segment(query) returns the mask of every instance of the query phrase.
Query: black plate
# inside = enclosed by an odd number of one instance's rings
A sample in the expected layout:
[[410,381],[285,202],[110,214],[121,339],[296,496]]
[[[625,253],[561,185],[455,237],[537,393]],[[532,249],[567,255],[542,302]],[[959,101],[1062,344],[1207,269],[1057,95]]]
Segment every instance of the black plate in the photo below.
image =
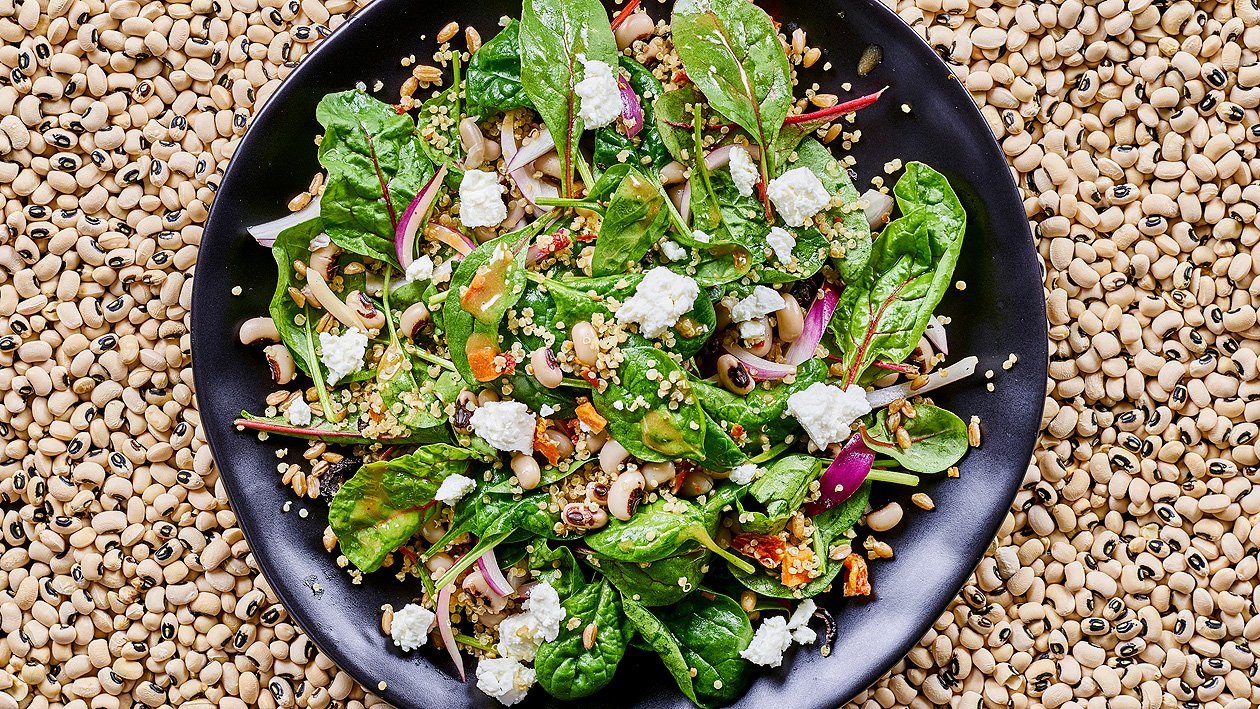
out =
[[[859,603],[821,598],[836,614],[840,638],[828,659],[809,649],[797,649],[782,668],[764,673],[753,684],[741,706],[836,707],[866,687],[902,657],[943,610],[983,554],[1022,480],[1038,430],[1047,366],[1047,333],[1039,262],[1007,163],[968,94],[927,45],[877,0],[774,2],[765,7],[776,17],[805,27],[812,45],[827,48],[822,61],[804,79],[847,98],[891,86],[880,102],[858,115],[863,137],[854,150],[862,190],[893,158],[920,160],[944,172],[960,195],[970,216],[958,277],[967,289],[948,293],[941,311],[951,316],[951,360],[974,354],[982,360],[976,377],[938,392],[934,398],[963,417],[982,416],[985,444],[965,459],[960,478],[927,485],[938,509],[923,513],[907,503],[907,522],[883,538],[895,547],[896,559],[874,563],[875,599]],[[265,313],[276,275],[270,254],[253,243],[243,227],[281,216],[287,201],[306,186],[318,166],[312,138],[319,132],[313,109],[324,94],[382,80],[381,98],[388,101],[407,74],[398,59],[413,54],[422,64],[436,50],[431,36],[449,19],[476,26],[488,40],[502,15],[519,16],[519,6],[508,0],[456,3],[377,0],[306,58],[255,120],[225,175],[204,233],[195,282],[193,316],[194,367],[202,420],[241,524],[265,575],[295,619],[327,654],[371,689],[400,707],[499,706],[474,688],[452,678],[449,660],[429,648],[424,657],[399,653],[379,630],[379,607],[385,603],[402,604],[419,593],[415,584],[402,584],[382,572],[355,586],[320,545],[326,518],[324,502],[300,501],[278,483],[276,449],[287,443],[233,430],[231,423],[243,408],[258,412],[271,386],[260,354],[239,344],[235,330],[244,319]],[[631,653],[611,687],[582,705],[676,707],[688,705],[655,657]],[[856,76],[858,56],[873,42],[882,46],[884,59],[869,76]],[[534,706],[556,703],[536,688],[529,699]],[[983,371],[996,371],[997,393],[987,392]],[[1013,352],[1020,361],[1009,373],[1000,366]],[[666,7],[648,2],[653,17],[664,17]]]

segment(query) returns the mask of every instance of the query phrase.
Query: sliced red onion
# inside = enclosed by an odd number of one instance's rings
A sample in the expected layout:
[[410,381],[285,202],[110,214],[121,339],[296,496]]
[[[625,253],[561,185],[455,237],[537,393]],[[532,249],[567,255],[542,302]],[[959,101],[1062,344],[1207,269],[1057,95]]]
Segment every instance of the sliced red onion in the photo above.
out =
[[866,202],[864,213],[871,230],[879,230],[887,223],[893,209],[894,201],[892,196],[874,189],[869,189],[860,198]]
[[420,227],[428,218],[434,204],[436,196],[447,174],[447,166],[443,164],[409,204],[398,224],[395,237],[395,249],[401,268],[405,271],[415,259],[415,237]]
[[623,105],[621,116],[625,122],[627,135],[633,139],[644,127],[644,116],[641,103],[639,98],[625,77],[618,74],[618,85]]
[[475,244],[469,237],[450,227],[435,223],[431,223],[426,226],[425,237],[449,246],[463,256],[467,256],[475,248]]
[[506,231],[513,231],[523,222],[526,215],[525,208],[519,203],[515,203],[509,212],[507,219],[503,223],[502,228]]
[[514,596],[516,592],[503,574],[498,565],[497,559],[492,548],[478,558],[477,565],[483,577],[494,592],[506,598]]
[[439,592],[437,602],[437,622],[442,640],[458,672],[461,682],[466,682],[463,657],[458,648],[452,626],[451,621],[450,603],[453,589],[449,584]]
[[[532,169],[527,163],[508,172],[509,176],[517,186],[524,198],[540,212],[551,211],[551,207],[538,205],[536,200],[540,198],[554,198],[559,196],[559,191],[555,186],[541,181],[534,177]],[[514,133],[514,124],[512,116],[508,114],[504,118],[501,124],[501,132],[500,137],[502,156],[506,164],[511,164],[518,153]],[[541,134],[539,140],[534,143],[542,142]]]
[[722,347],[744,365],[748,370],[753,379],[760,381],[769,380],[780,380],[796,374],[797,368],[796,364],[779,363],[768,360],[751,353],[735,342],[723,342]]
[[[511,172],[524,167],[555,149],[555,143],[547,127],[543,125],[536,139],[528,144],[518,147],[511,160],[506,162],[506,171]],[[513,147],[516,148],[514,136],[512,137]]]
[[853,435],[820,478],[821,495],[819,500],[806,506],[806,514],[814,516],[833,508],[845,501],[859,489],[871,471],[876,455],[864,444],[861,435]]
[[832,283],[824,283],[820,297],[815,298],[805,317],[802,333],[790,346],[785,354],[785,360],[791,364],[798,365],[812,358],[835,312],[840,292]]
[[290,213],[277,219],[264,223],[248,227],[247,231],[259,245],[270,248],[279,234],[288,229],[320,216],[320,204],[318,199],[312,198],[308,205],[299,211]]
[[689,180],[682,185],[675,187],[671,187],[668,191],[669,196],[677,209],[684,223],[689,223],[690,219],[690,204],[691,184]]
[[974,373],[979,359],[973,356],[960,360],[949,366],[935,371],[926,376],[928,382],[916,388],[912,387],[913,382],[905,382],[873,391],[867,394],[867,400],[873,409],[884,407],[896,400],[924,394],[970,376]]
[[938,316],[934,315],[929,319],[927,327],[924,334],[927,339],[937,351],[944,355],[948,355],[948,346],[946,330]]

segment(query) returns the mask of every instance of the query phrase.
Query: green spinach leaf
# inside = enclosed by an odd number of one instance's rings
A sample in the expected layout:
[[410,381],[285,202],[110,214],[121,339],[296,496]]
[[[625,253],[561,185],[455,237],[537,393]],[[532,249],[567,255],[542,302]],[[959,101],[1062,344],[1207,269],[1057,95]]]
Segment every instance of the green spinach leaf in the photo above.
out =
[[767,389],[759,386],[745,396],[739,396],[719,386],[692,378],[693,391],[700,404],[713,419],[724,426],[737,424],[743,428],[748,440],[740,446],[746,450],[776,444],[799,428],[798,422],[787,414],[787,400],[791,395],[827,378],[827,365],[822,359],[811,359],[799,365],[796,376],[791,383],[782,383]]
[[505,112],[512,109],[532,107],[521,83],[521,58],[519,48],[520,23],[512,18],[495,37],[484,43],[472,56],[467,70],[466,91],[469,114],[485,119],[493,112]]
[[538,573],[538,579],[547,583],[553,587],[561,598],[566,598],[576,593],[587,584],[570,549],[562,545],[558,545],[553,548],[543,539],[532,541],[528,564],[529,569]]
[[[871,230],[860,202],[860,196],[847,171],[821,143],[811,138],[801,143],[796,153],[796,161],[792,167],[806,166],[817,175],[824,186],[830,193],[840,197],[841,205],[830,210],[826,216],[833,224],[836,232],[834,238],[843,248],[843,256],[835,260],[835,266],[846,282],[852,282],[865,273],[870,256],[872,241]],[[798,248],[802,237],[802,230],[797,228]]]
[[674,389],[681,401],[673,398],[671,392],[661,393],[661,382],[669,382],[673,373],[683,373],[675,361],[662,351],[649,347],[635,347],[623,350],[624,359],[618,369],[619,381],[609,382],[603,391],[594,393],[593,403],[599,413],[609,421],[610,435],[636,457],[645,461],[665,461],[686,458],[699,461],[704,459],[705,420],[703,410],[690,389],[690,380],[678,376]]
[[635,169],[631,169],[613,195],[604,215],[595,245],[591,268],[594,276],[608,276],[626,273],[643,258],[653,245],[664,235],[669,223],[669,214],[664,203],[667,198],[657,184],[645,177]]
[[752,665],[739,655],[751,642],[754,634],[748,616],[736,601],[724,595],[708,591],[701,591],[668,608],[662,608],[651,611],[628,599],[624,601],[627,616],[646,642],[657,652],[685,695],[699,706],[709,706],[734,702],[742,695],[749,681]]
[[345,556],[360,570],[367,572],[376,570],[387,555],[408,541],[423,524],[426,510],[434,504],[434,496],[442,481],[451,475],[464,473],[476,455],[470,451],[443,444],[433,444],[422,447],[410,454],[393,459],[366,464],[336,492],[329,506],[329,523]]
[[[751,134],[765,157],[778,136],[793,99],[789,64],[772,20],[762,9],[744,0],[679,0],[674,7],[671,25],[675,45],[689,77],[699,88],[718,112]],[[763,176],[769,173],[763,159]]]
[[524,91],[550,131],[563,165],[562,185],[565,196],[573,196],[575,160],[579,159],[578,144],[584,125],[579,113],[578,98],[575,88],[584,76],[584,67],[579,59],[580,54],[588,61],[602,61],[615,69],[618,63],[617,47],[604,6],[597,0],[524,0],[520,31],[521,78]]
[[319,147],[319,159],[328,174],[320,204],[321,218],[331,240],[349,251],[396,265],[394,235],[399,220],[409,203],[435,172],[415,134],[415,124],[409,116],[398,114],[392,107],[357,90],[328,94],[318,104],[316,115],[325,131]]
[[317,218],[288,228],[277,235],[271,250],[277,265],[277,284],[269,306],[269,313],[281,337],[281,341],[294,356],[295,364],[308,375],[318,371],[318,363],[308,362],[303,324],[297,323],[299,319],[306,321],[309,317],[308,309],[297,305],[288,292],[289,287],[300,288],[301,284],[297,282],[292,264],[297,260],[307,261],[310,257],[309,245],[311,240],[322,231],[321,221]]
[[707,571],[710,553],[707,549],[697,549],[690,552],[649,563],[624,562],[593,557],[588,561],[627,598],[647,606],[673,605],[696,589]]
[[[924,331],[933,311],[949,287],[961,247],[965,224],[965,214],[945,179],[926,166],[917,166],[898,181],[909,180],[917,186],[904,188],[898,199],[904,215],[888,225],[873,245],[868,268],[843,290],[831,327],[842,350],[842,362],[846,371],[845,384],[853,383],[877,358],[900,363],[913,351]],[[919,183],[932,185],[931,189],[918,189]],[[919,202],[919,197],[934,201]]]
[[[598,584],[591,584],[562,602],[567,616],[579,622],[563,622],[558,638],[540,645],[535,661],[538,681],[549,694],[561,700],[570,700],[590,696],[610,682],[623,656],[634,631],[624,616],[620,595],[605,579]],[[597,629],[594,646],[587,650],[583,643],[584,628],[593,624]]]
[[686,165],[693,164],[698,157],[694,154],[693,126],[694,114],[687,108],[703,101],[703,97],[691,84],[680,88],[660,94],[653,103],[653,115],[655,126],[663,144],[674,159]]
[[630,57],[620,56],[620,69],[628,76],[627,80],[631,88],[640,99],[644,124],[639,134],[632,138],[624,133],[619,121],[600,128],[595,133],[593,160],[597,169],[605,170],[613,165],[623,163],[638,167],[651,168],[654,172],[670,161],[670,152],[664,143],[654,120],[653,101],[664,92],[662,86],[649,69]]
[[499,324],[504,316],[519,300],[525,289],[526,281],[524,263],[527,249],[519,248],[521,237],[516,234],[507,234],[479,246],[464,258],[452,276],[449,295],[443,305],[442,315],[452,361],[465,381],[474,386],[498,377],[479,379],[469,358],[489,349],[499,353]]
[[[803,503],[809,491],[810,485],[822,472],[823,463],[821,459],[806,455],[790,455],[779,459],[770,464],[763,475],[751,484],[748,496],[742,502],[745,513],[741,515],[741,525],[745,531],[766,534],[776,533],[783,529],[789,519]],[[747,503],[750,498],[760,504],[760,509],[749,509]]]
[[967,425],[960,417],[945,409],[927,404],[917,404],[915,419],[903,418],[901,426],[910,434],[911,444],[906,450],[899,447],[887,427],[887,409],[880,409],[875,415],[874,423],[868,429],[865,441],[870,448],[879,455],[893,458],[903,467],[911,471],[928,474],[941,472],[956,464],[966,453],[969,447]]
[[697,544],[739,566],[751,570],[751,566],[714,542],[711,535],[715,532],[722,511],[736,502],[743,489],[733,485],[723,485],[713,491],[703,506],[680,498],[664,497],[639,509],[629,521],[611,519],[606,527],[586,537],[586,544],[603,559],[636,563],[656,562],[673,556],[681,550],[685,553],[697,550]]

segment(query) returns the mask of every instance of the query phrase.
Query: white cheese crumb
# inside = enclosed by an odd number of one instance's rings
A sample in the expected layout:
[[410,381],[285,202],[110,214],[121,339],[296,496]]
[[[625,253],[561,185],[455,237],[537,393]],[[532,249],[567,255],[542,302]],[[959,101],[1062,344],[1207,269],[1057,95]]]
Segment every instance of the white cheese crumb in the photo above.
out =
[[425,645],[428,638],[428,633],[435,621],[435,614],[422,606],[409,603],[394,614],[391,624],[390,635],[395,645],[407,652],[415,650]]
[[407,268],[405,272],[405,278],[407,282],[425,281],[429,280],[433,277],[434,269],[434,264],[432,258],[427,255],[422,255],[414,260]]
[[539,410],[539,414],[544,417],[548,417],[555,413],[556,409],[550,405],[544,404]]
[[322,232],[321,233],[312,238],[309,245],[311,251],[328,246],[331,242],[330,238],[326,233]]
[[470,420],[474,432],[497,450],[508,452],[518,451],[530,455],[533,451],[533,438],[536,422],[536,418],[523,403],[512,401],[505,402],[487,402],[479,406],[473,413]]
[[368,337],[357,329],[352,329],[340,335],[320,331],[319,338],[321,349],[321,362],[328,370],[327,379],[328,385],[334,385],[343,378],[361,369],[368,344]]
[[500,656],[527,662],[533,660],[540,645],[557,639],[565,614],[557,593],[549,584],[543,582],[531,588],[529,598],[524,604],[525,612],[505,618],[499,625],[499,641],[497,647]]
[[306,426],[310,425],[312,418],[312,412],[310,407],[304,399],[298,397],[289,406],[286,413],[287,419],[290,424],[294,426]]
[[783,655],[792,642],[792,636],[787,627],[787,620],[780,616],[775,616],[764,620],[757,630],[753,639],[747,647],[739,653],[742,657],[755,664],[770,667],[777,667],[782,663]]
[[742,146],[733,146],[730,151],[729,169],[732,179],[739,194],[746,197],[751,196],[760,176],[759,170],[749,154]]
[[443,480],[435,494],[435,500],[453,506],[470,493],[476,488],[476,482],[472,479],[460,474],[452,474]]
[[660,249],[663,255],[670,261],[679,261],[687,258],[687,252],[682,246],[671,240],[663,240],[660,245]]
[[745,485],[750,483],[765,472],[764,470],[755,464],[751,463],[745,463],[731,470],[729,479],[737,485]]
[[802,226],[812,217],[830,205],[831,195],[814,172],[807,167],[797,167],[770,181],[767,187],[767,194],[788,226]]
[[677,274],[664,267],[650,269],[636,288],[635,294],[626,300],[617,311],[616,318],[621,323],[639,323],[641,335],[650,338],[658,338],[683,315],[691,310],[699,293],[699,287],[695,280],[687,276]]
[[465,227],[472,228],[485,226],[494,227],[503,222],[507,215],[507,209],[502,197],[505,189],[499,182],[497,173],[483,170],[470,170],[465,172],[459,188],[460,202],[460,220]]
[[692,230],[692,238],[699,243],[710,243],[712,236],[700,230]]
[[545,582],[541,582],[531,588],[529,597],[523,604],[524,609],[538,618],[542,632],[542,636],[545,641],[552,641],[558,636],[560,625],[565,618],[566,612],[562,606],[557,592],[551,585]]
[[583,56],[578,56],[584,67],[584,79],[574,86],[574,91],[580,99],[579,113],[587,129],[608,125],[621,115],[623,108],[623,103],[614,71],[610,65],[600,60],[588,60]]
[[535,671],[513,658],[493,658],[479,661],[476,671],[478,689],[507,706],[516,704],[523,700],[536,679]]
[[771,248],[775,256],[781,263],[786,264],[791,261],[794,249],[796,245],[796,239],[791,233],[777,226],[772,228],[766,238],[767,243]]
[[817,641],[817,633],[808,626],[818,606],[813,599],[806,598],[801,602],[788,620],[786,628],[791,632],[792,640],[799,644],[809,644]]
[[788,399],[788,410],[800,423],[817,447],[823,448],[830,444],[847,440],[851,432],[850,425],[856,420],[872,410],[863,388],[854,384],[845,389],[819,382],[804,390],[791,395]]
[[765,341],[769,335],[769,325],[767,320],[760,318],[759,319],[744,321],[738,323],[738,330],[740,337],[744,342],[751,343],[759,343]]
[[734,322],[744,322],[765,316],[784,308],[785,302],[780,293],[769,287],[758,285],[753,289],[752,293],[736,303],[730,310],[731,318]]

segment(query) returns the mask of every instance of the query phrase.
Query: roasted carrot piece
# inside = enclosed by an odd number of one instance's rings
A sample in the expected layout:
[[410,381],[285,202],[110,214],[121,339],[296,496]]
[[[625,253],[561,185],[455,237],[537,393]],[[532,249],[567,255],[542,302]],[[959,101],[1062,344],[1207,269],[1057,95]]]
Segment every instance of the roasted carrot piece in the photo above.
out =
[[593,433],[599,433],[603,431],[607,424],[607,419],[598,413],[598,412],[590,401],[586,401],[576,406],[576,412],[577,418],[589,428]]

